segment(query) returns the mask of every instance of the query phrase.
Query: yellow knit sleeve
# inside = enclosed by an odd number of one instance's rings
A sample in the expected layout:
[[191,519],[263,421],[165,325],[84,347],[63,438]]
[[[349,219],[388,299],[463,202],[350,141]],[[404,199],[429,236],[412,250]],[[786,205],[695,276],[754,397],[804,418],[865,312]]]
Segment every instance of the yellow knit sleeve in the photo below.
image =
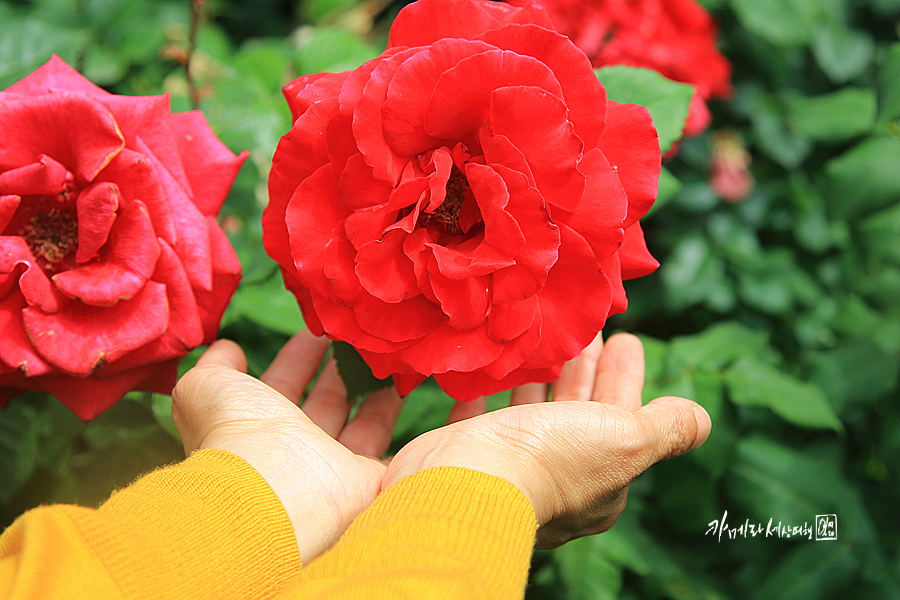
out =
[[216,598],[272,598],[300,568],[300,558],[292,525],[280,501],[262,477],[241,458],[220,450],[203,450],[183,462],[148,474],[114,495],[97,510],[67,505],[40,507],[24,514],[0,536],[0,598],[72,598],[98,600],[109,598]]
[[468,469],[446,467],[427,470],[405,479],[390,487],[357,519],[334,547],[307,565],[284,589],[278,600],[356,600],[398,599],[435,600],[521,599],[524,594],[537,523],[532,506],[520,491],[505,480]]

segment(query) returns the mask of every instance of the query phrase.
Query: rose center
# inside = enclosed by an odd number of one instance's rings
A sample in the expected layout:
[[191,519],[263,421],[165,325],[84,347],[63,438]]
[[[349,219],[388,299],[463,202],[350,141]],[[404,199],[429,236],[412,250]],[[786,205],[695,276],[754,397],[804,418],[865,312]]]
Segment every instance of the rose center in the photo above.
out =
[[29,221],[23,225],[20,235],[27,243],[35,259],[48,271],[55,272],[61,268],[64,260],[77,250],[78,240],[78,229],[76,212],[59,208],[51,208],[50,210],[37,212],[33,214]]
[[441,225],[448,234],[459,234],[461,230],[459,219],[469,186],[468,182],[463,172],[454,165],[449,176],[446,186],[446,196],[442,204],[432,213],[421,213],[419,218],[420,223]]

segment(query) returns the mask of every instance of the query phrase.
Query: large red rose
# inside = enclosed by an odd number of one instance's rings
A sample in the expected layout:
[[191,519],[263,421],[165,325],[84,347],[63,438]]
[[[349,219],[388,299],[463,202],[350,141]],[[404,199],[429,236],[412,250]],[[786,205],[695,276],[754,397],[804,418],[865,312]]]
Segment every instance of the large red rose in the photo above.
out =
[[0,291],[0,401],[4,403],[26,388],[50,392],[83,420],[97,416],[133,388],[169,394],[174,384],[178,359],[197,346],[214,340],[220,318],[240,278],[240,263],[215,218],[246,154],[237,157],[215,137],[200,112],[170,114],[168,96],[135,97],[112,95],[90,83],[56,56],[38,70],[0,94]]
[[[685,135],[697,135],[709,125],[711,117],[705,101],[714,98],[725,98],[731,95],[731,65],[716,48],[716,25],[706,10],[694,0],[535,0],[548,10],[557,29],[572,39],[590,58],[594,67],[625,65],[652,69],[672,80],[695,85],[695,90],[684,131]],[[514,5],[524,4],[529,0],[506,0]]]
[[528,382],[549,382],[558,377],[562,363],[578,355],[600,330],[608,316],[627,307],[621,279],[645,275],[659,266],[646,250],[638,220],[655,200],[661,159],[657,136],[645,108],[609,102],[586,57],[569,39],[551,30],[543,9],[471,0],[422,0],[403,9],[392,26],[388,50],[352,72],[302,76],[284,88],[295,122],[276,150],[269,182],[270,202],[263,216],[265,249],[281,265],[286,285],[298,298],[310,329],[354,345],[379,379],[391,375],[403,395],[431,374],[451,397],[466,401]]

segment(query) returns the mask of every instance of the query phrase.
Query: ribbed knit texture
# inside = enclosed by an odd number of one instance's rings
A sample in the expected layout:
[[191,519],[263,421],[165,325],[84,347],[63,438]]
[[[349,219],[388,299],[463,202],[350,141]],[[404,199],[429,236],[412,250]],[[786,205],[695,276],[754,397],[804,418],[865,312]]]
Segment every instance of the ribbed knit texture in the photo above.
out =
[[243,460],[222,450],[199,451],[184,462],[150,473],[112,496],[99,510],[65,505],[37,508],[21,516],[0,538],[0,598],[76,598],[81,599],[130,598],[205,598],[226,599],[272,598],[301,565],[294,531],[280,501],[262,477]]
[[329,599],[501,600],[523,598],[536,526],[535,514],[528,500],[510,483],[490,475],[459,468],[437,468],[408,477],[388,489],[355,521],[336,546],[301,570],[294,532],[279,500],[261,477],[245,461],[224,451],[209,450],[196,453],[185,462],[151,473],[115,495],[98,510],[66,505],[37,508],[21,516],[0,538],[0,598],[103,600],[113,598],[221,598]]
[[402,480],[380,495],[373,505],[355,521],[333,549],[311,562],[286,588],[282,597],[294,599],[415,599],[502,600],[523,598],[537,524],[532,506],[517,488],[500,478],[461,468],[445,467],[427,470]]

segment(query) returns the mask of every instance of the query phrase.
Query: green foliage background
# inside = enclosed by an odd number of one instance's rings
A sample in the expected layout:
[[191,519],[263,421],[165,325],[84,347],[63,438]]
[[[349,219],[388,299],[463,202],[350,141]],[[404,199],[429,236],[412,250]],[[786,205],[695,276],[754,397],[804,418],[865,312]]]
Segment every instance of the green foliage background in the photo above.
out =
[[[900,598],[900,485],[900,395],[897,390],[900,338],[900,0],[706,0],[720,24],[720,47],[734,65],[734,101],[713,104],[714,123],[707,135],[683,141],[677,158],[666,163],[659,201],[644,223],[649,245],[663,266],[655,275],[628,283],[629,311],[609,322],[607,331],[628,330],[644,336],[648,365],[647,399],[668,393],[697,399],[714,417],[713,435],[704,447],[688,456],[653,467],[633,483],[626,511],[610,532],[535,555],[528,598],[757,599]],[[208,0],[193,63],[203,109],[213,128],[232,149],[252,151],[223,210],[222,221],[244,265],[244,279],[223,321],[221,335],[237,340],[247,351],[251,372],[259,374],[288,336],[303,325],[298,308],[262,249],[260,221],[269,162],[277,141],[291,124],[280,86],[301,73],[352,68],[378,54],[400,2],[344,0]],[[0,526],[39,502],[74,502],[95,505],[146,470],[182,458],[166,397],[134,393],[92,423],[82,424],[51,397],[27,393],[0,414]],[[191,108],[182,60],[187,48],[190,8],[188,0],[0,0],[0,89],[23,77],[55,52],[95,82],[118,94],[170,93],[174,111]],[[739,205],[720,201],[708,183],[712,130],[735,130],[749,147],[756,187]],[[720,540],[703,534],[727,511],[730,526],[751,522],[814,526],[815,514],[837,514],[837,542],[761,536]],[[632,101],[644,97],[664,130],[678,111],[677,90],[657,87],[637,73],[608,72],[611,98]],[[395,447],[444,421],[453,401],[426,383],[410,397],[395,434]],[[489,401],[501,407],[504,394]]]

